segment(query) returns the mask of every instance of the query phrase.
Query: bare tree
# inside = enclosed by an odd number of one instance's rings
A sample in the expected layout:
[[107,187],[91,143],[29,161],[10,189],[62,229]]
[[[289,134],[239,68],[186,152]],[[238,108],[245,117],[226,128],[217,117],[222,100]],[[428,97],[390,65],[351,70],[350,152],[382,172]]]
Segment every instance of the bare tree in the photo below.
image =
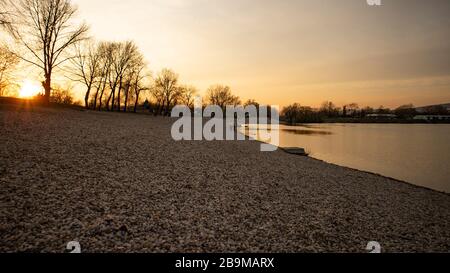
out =
[[72,25],[72,21],[78,9],[72,5],[70,0],[4,0],[8,2],[6,6],[8,9],[3,16],[8,23],[6,28],[15,40],[28,54],[15,52],[21,59],[41,69],[44,74],[44,80],[42,83],[45,90],[45,101],[49,101],[51,90],[52,76],[54,69],[59,66],[71,57],[63,56],[68,47],[86,38],[88,27],[84,24],[77,26]]
[[110,102],[111,104],[111,110],[114,110],[115,93],[118,83],[118,77],[114,72],[114,63],[117,58],[119,43],[114,42],[112,43],[107,43],[106,48],[106,56],[108,60],[107,61],[110,65],[108,73],[106,76],[108,79],[108,83],[110,91],[110,93],[107,100],[106,101],[106,108],[108,112],[110,109]]
[[163,69],[158,75],[155,80],[155,84],[154,88],[153,93],[157,100],[160,101],[160,106],[158,111],[160,114],[163,109],[166,116],[170,113],[171,107],[175,101],[179,98],[180,90],[178,85],[178,81],[179,75],[169,69]]
[[[111,91],[110,96],[108,99],[108,104],[111,100],[111,110],[115,111],[115,101],[117,100],[118,109],[120,112],[121,106],[121,92],[124,87],[124,78],[128,69],[133,64],[133,60],[136,56],[138,52],[138,47],[131,41],[121,43],[110,43],[109,48],[109,55],[111,66],[109,77],[109,83]],[[116,96],[116,90],[117,92],[117,99]]]
[[244,107],[250,106],[252,105],[256,107],[256,109],[259,109],[260,108],[260,104],[255,100],[253,99],[249,99],[244,103]]
[[150,73],[145,71],[146,66],[144,62],[138,62],[135,68],[133,80],[132,84],[134,99],[135,97],[134,110],[135,114],[137,111],[137,105],[138,107],[141,92],[146,91],[150,89],[146,84],[145,80],[149,78],[150,78]]
[[[98,44],[97,48],[98,62],[99,64],[97,68],[97,80],[94,87],[96,90],[92,100],[92,105],[93,109],[97,109],[97,103],[99,100],[99,110],[101,110],[101,106],[104,92],[106,88],[110,66],[109,59],[107,55],[107,43],[103,42]],[[100,99],[99,97],[100,94]]]
[[8,88],[11,84],[11,73],[15,68],[19,61],[19,60],[14,54],[9,51],[9,49],[3,46],[0,46],[0,96],[4,96],[5,95]]
[[[124,81],[123,87],[124,97],[124,111],[127,112],[131,97],[132,98],[135,97],[135,103],[138,103],[140,92],[145,89],[142,82],[145,77],[144,70],[146,67],[143,54],[136,47],[131,51],[127,53],[130,55],[127,66],[125,70],[123,79]],[[137,107],[135,104],[135,111]]]
[[210,105],[216,105],[222,108],[223,110],[227,106],[236,106],[240,104],[241,103],[239,97],[232,94],[231,91],[230,87],[221,85],[214,85],[207,89],[207,99]]
[[92,88],[100,73],[101,65],[100,61],[102,57],[96,44],[89,42],[85,44],[85,49],[77,45],[75,48],[76,51],[74,60],[72,58],[72,63],[75,68],[72,73],[76,78],[73,80],[80,82],[86,86],[85,99],[85,107],[89,109],[89,99]]
[[333,102],[329,101],[324,101],[321,106],[320,111],[324,116],[329,117],[335,117],[339,115],[339,109]]
[[298,123],[321,122],[320,112],[315,111],[310,107],[306,106],[302,106],[298,103],[294,103],[294,104],[284,107],[281,112],[281,116],[284,121],[291,125],[296,125],[294,124]]
[[154,105],[155,107],[153,110],[155,115],[161,114],[162,109],[163,111],[164,97],[164,93],[162,89],[162,88],[156,86],[156,83],[154,83],[150,88],[150,94],[151,94],[155,101]]
[[358,104],[356,103],[349,103],[351,104],[344,105],[343,108],[343,116],[345,117],[350,116],[355,117],[359,110],[360,109]]
[[[132,64],[135,54],[138,50],[136,46],[133,42],[128,41],[128,42],[120,44],[118,57],[114,63],[114,68],[119,81],[118,95],[117,99],[118,103],[118,111],[121,111],[121,92],[124,87],[124,78],[128,69],[129,69]],[[130,87],[128,84],[128,88]]]
[[180,97],[181,103],[187,106],[192,109],[194,108],[194,101],[195,97],[198,93],[198,91],[196,87],[192,86],[181,86],[180,89],[181,89],[180,93]]

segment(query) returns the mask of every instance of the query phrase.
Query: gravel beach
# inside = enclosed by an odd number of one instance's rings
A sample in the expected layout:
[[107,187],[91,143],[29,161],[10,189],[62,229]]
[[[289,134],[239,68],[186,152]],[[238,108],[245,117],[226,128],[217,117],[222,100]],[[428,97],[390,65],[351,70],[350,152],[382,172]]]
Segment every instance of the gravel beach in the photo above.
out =
[[64,252],[68,241],[80,241],[83,252],[348,252],[364,252],[368,241],[379,241],[383,252],[450,252],[450,196],[380,176],[333,165],[309,158],[292,155],[280,151],[265,153],[260,152],[260,143],[251,141],[213,142],[200,141],[174,142],[169,134],[173,119],[144,115],[87,111],[72,109],[49,109],[36,107],[31,110],[20,110],[0,104],[0,252]]

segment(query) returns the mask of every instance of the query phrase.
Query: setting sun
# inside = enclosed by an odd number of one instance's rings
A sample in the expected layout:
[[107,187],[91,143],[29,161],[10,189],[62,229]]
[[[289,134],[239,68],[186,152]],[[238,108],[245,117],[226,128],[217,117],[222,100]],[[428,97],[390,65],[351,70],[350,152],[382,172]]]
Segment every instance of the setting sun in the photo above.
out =
[[40,86],[31,82],[27,80],[23,83],[19,92],[19,97],[24,98],[30,98],[35,96],[40,93],[41,88]]

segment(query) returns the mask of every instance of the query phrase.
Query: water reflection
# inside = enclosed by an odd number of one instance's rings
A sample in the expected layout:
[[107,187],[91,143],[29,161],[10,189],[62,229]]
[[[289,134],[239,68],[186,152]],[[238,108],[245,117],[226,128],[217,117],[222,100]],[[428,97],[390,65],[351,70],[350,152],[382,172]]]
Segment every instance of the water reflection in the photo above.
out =
[[[376,173],[413,183],[422,186],[450,193],[450,125],[446,124],[439,125],[423,124],[320,124],[316,125],[298,126],[292,127],[280,125],[280,147],[297,147],[304,148],[311,152],[311,156],[331,163]],[[247,135],[252,131],[258,131],[258,127],[250,126],[244,131]]]
[[303,135],[332,135],[333,133],[329,131],[312,130],[298,129],[281,129],[280,131],[294,134]]
[[[302,135],[330,135],[334,133],[330,131],[318,130],[314,130],[319,128],[321,127],[308,126],[302,125],[301,127],[299,126],[291,127],[280,125],[280,127],[277,131],[288,133]],[[245,134],[247,135],[251,132],[259,131],[264,130],[270,132],[276,129],[268,128],[261,128],[254,126],[246,126],[245,129]]]

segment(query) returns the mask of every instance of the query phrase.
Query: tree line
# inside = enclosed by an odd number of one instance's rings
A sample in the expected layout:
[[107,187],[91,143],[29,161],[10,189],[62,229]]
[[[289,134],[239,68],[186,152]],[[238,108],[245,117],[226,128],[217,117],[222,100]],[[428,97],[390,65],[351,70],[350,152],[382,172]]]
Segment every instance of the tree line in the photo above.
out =
[[392,109],[381,106],[375,109],[371,107],[361,107],[356,103],[347,104],[341,107],[336,106],[332,101],[325,101],[318,110],[308,106],[303,106],[298,103],[291,104],[283,108],[280,114],[282,120],[289,124],[316,122],[321,122],[329,120],[343,119],[362,119],[371,115],[380,116],[380,117],[392,115],[399,119],[406,120],[414,118],[417,114],[440,115],[448,115],[449,111],[443,106],[431,106],[424,109],[419,113],[413,104],[408,104]]
[[[69,102],[73,101],[67,89],[56,88],[52,81],[56,70],[63,71],[65,77],[85,87],[84,106],[90,109],[127,112],[131,107],[133,111],[137,111],[143,91],[153,99],[146,102],[153,113],[164,115],[169,115],[172,108],[178,104],[183,104],[193,107],[194,99],[198,92],[194,86],[181,84],[179,80],[179,75],[170,69],[163,69],[153,77],[142,53],[133,41],[117,42],[95,42],[87,36],[89,28],[84,24],[75,24],[74,19],[78,9],[68,0],[0,0],[0,24],[3,28],[14,40],[14,50],[9,50],[5,47],[0,52],[5,63],[1,63],[0,70],[0,91],[4,90],[3,86],[8,82],[3,75],[13,69],[19,60],[38,68],[43,76],[42,85],[44,92],[42,99],[47,103],[51,101],[60,102]],[[230,87],[224,85],[216,84],[207,89],[207,102],[223,107],[227,105],[237,105],[241,103],[239,98],[231,93]]]

